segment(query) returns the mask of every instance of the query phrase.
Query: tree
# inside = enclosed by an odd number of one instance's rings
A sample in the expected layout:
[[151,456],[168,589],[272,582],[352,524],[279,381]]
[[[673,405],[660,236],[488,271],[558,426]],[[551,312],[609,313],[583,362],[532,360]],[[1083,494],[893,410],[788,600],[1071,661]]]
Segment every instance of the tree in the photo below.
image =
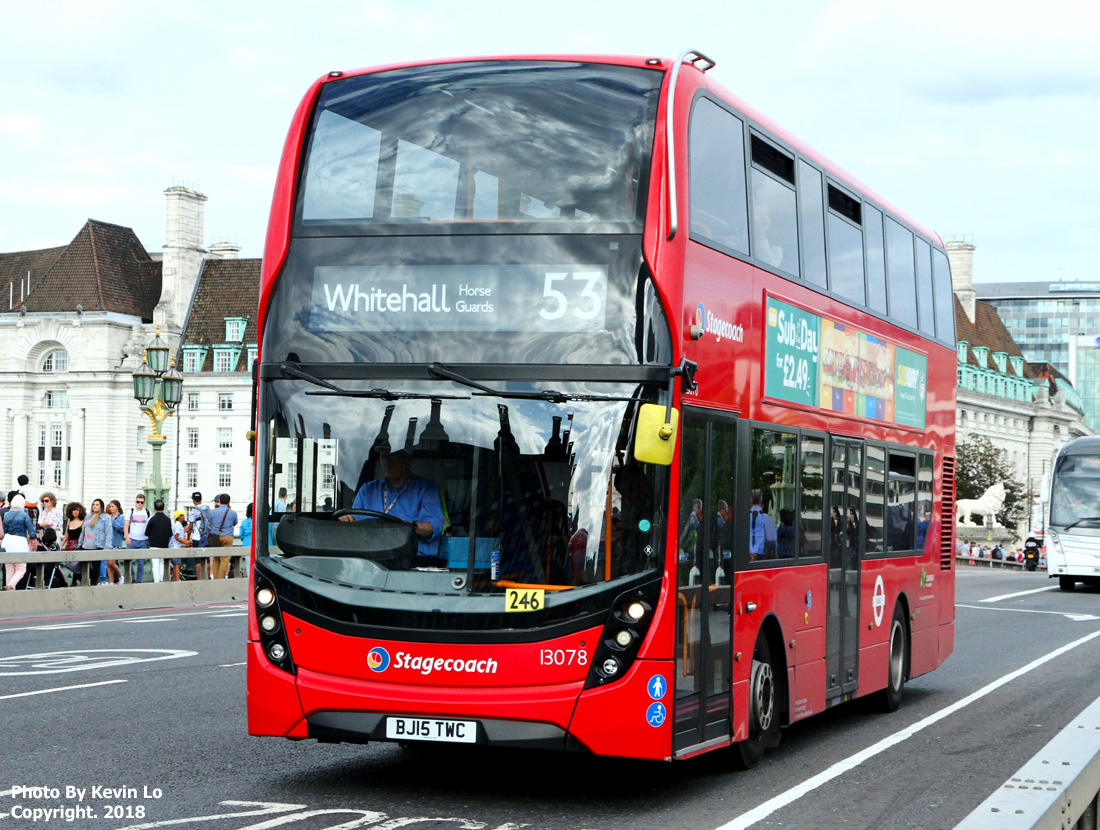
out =
[[1033,497],[1025,482],[1019,481],[1014,467],[1010,462],[1006,451],[995,447],[987,437],[975,436],[956,444],[956,499],[977,499],[990,487],[1001,481],[1005,487],[1005,499],[1003,507],[996,515],[997,522],[1009,530],[1015,530],[1029,519]]

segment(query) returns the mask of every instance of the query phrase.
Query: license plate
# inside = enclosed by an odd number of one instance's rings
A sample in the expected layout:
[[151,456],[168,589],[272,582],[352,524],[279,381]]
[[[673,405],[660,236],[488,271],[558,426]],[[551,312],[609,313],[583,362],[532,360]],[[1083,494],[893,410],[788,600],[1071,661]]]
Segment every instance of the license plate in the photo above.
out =
[[477,743],[477,725],[476,721],[450,720],[427,718],[387,717],[386,734],[387,739],[434,741],[466,743]]

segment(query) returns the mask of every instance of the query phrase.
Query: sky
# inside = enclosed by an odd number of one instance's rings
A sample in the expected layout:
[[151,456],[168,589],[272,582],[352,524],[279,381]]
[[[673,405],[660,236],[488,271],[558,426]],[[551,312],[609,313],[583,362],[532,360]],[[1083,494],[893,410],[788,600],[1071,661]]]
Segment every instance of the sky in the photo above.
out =
[[752,2],[741,0],[493,2],[486,0],[374,0],[328,4],[241,0],[109,0],[0,2],[0,253],[64,245],[92,218],[132,227],[148,250],[159,251],[165,240],[165,188],[182,184],[206,194],[206,244],[230,240],[248,257],[260,257],[279,155],[293,112],[311,83],[326,72],[432,58],[531,53],[629,54],[670,58],[696,48],[717,62],[710,75],[945,238],[963,238],[975,244],[975,282],[1100,279],[1100,52],[1094,38],[1100,11],[1082,0],[979,2],[975,0],[927,0],[918,4],[863,0]]

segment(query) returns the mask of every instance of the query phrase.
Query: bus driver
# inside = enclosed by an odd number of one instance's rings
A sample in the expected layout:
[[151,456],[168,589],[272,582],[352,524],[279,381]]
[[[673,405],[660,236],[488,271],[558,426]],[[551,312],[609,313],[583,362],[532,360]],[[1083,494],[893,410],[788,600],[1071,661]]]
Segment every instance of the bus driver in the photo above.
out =
[[[380,454],[382,477],[364,484],[355,496],[353,508],[375,511],[415,524],[415,532],[418,538],[418,556],[438,557],[444,520],[439,489],[433,481],[411,474],[412,454],[407,448],[393,451],[384,448]],[[340,521],[354,521],[364,517],[349,514],[338,517]]]

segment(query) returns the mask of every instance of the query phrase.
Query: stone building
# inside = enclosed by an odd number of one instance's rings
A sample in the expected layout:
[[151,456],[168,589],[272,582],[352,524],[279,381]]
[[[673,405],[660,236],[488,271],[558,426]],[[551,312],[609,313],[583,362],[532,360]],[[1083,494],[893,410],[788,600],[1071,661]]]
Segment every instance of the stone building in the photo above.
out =
[[[1060,371],[1047,363],[1029,363],[992,306],[977,299],[973,284],[974,244],[950,240],[947,245],[955,294],[956,330],[958,355],[957,440],[962,443],[970,436],[984,436],[1006,453],[1019,478],[1037,498],[1030,525],[1044,526],[1042,515],[1044,481],[1059,447],[1069,439],[1093,433],[1084,423],[1082,399]],[[1031,531],[1027,523],[1014,530],[1022,540]]]
[[[27,474],[35,484],[55,492],[61,501],[117,498],[127,507],[141,488],[151,483],[152,451],[146,439],[152,425],[134,400],[131,373],[140,367],[145,345],[159,334],[185,362],[190,352],[179,346],[210,347],[215,356],[186,373],[180,416],[167,419],[160,468],[175,505],[190,503],[190,492],[199,488],[208,500],[217,492],[229,492],[240,507],[252,498],[251,458],[243,435],[249,424],[250,394],[247,347],[255,342],[255,310],[258,294],[259,260],[235,260],[236,247],[223,245],[204,249],[203,208],[206,196],[176,185],[165,191],[167,202],[166,241],[161,251],[150,254],[130,228],[89,219],[68,245],[42,250],[0,254],[0,285],[9,284],[9,308],[0,308],[0,385],[5,417],[0,418],[0,488],[11,489],[20,474]],[[228,363],[216,363],[219,345],[240,356],[230,371],[214,371]],[[197,449],[188,446],[189,434],[178,427],[201,430]],[[239,340],[230,342],[229,318]],[[232,396],[233,409],[228,408],[224,395]]]

